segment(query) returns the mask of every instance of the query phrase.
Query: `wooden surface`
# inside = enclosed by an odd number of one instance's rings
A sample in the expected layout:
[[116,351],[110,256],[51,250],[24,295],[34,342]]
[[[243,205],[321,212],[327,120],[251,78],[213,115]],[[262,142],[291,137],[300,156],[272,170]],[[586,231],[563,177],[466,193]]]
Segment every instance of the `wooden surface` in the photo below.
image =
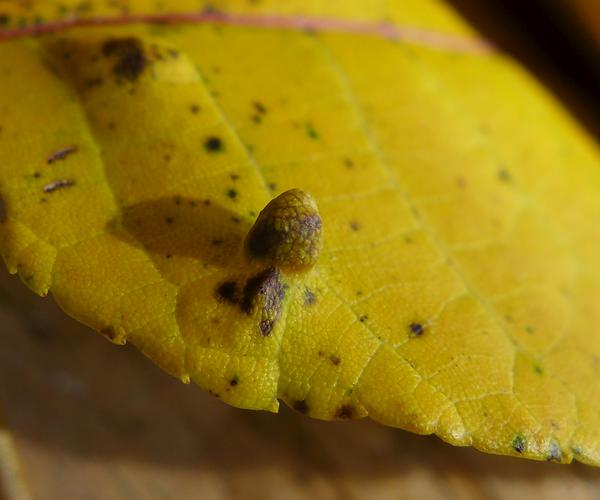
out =
[[113,346],[93,332],[66,317],[50,299],[39,299],[2,271],[0,275],[0,401],[20,460],[23,477],[33,498],[53,500],[94,499],[296,499],[364,498],[375,499],[502,498],[587,499],[600,498],[600,471],[580,464],[566,466],[485,455],[470,449],[453,448],[434,437],[420,437],[365,421],[328,423],[311,420],[284,408],[279,415],[233,409],[194,387],[186,386],[164,374],[132,349]]

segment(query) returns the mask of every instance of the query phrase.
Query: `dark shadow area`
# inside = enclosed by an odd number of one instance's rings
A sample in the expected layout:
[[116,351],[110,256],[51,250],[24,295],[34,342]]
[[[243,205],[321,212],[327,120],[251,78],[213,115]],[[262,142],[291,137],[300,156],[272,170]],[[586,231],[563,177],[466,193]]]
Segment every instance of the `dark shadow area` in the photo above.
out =
[[4,327],[0,342],[0,403],[21,447],[30,447],[49,457],[62,457],[54,466],[63,470],[67,463],[102,463],[109,471],[113,464],[150,467],[160,470],[202,471],[225,477],[251,472],[276,469],[292,475],[297,482],[313,476],[326,477],[328,481],[357,481],[375,484],[382,480],[411,481],[414,475],[422,474],[445,491],[452,491],[452,481],[467,481],[475,496],[486,493],[489,482],[523,479],[529,486],[549,480],[594,481],[600,487],[600,471],[582,465],[562,466],[487,455],[469,449],[452,447],[433,437],[421,437],[367,421],[329,423],[312,420],[283,407],[279,415],[232,408],[192,386],[186,386],[163,373],[132,348],[116,347],[62,313],[52,301],[36,298],[3,270],[0,279],[0,319]]
[[565,103],[577,117],[596,137],[600,137],[600,122],[598,118],[600,110],[600,56],[593,43],[578,24],[573,15],[558,2],[551,0],[485,0],[449,0],[450,4],[456,8],[483,36],[492,41],[504,52],[521,62],[531,71]]
[[251,225],[251,221],[228,209],[218,205],[207,199],[194,199],[176,196],[141,202],[124,209],[122,217],[109,223],[109,231],[121,239],[129,243],[133,242],[147,251],[151,255],[159,270],[170,262],[176,256],[194,258],[201,264],[209,264],[221,267],[227,267],[235,257]]

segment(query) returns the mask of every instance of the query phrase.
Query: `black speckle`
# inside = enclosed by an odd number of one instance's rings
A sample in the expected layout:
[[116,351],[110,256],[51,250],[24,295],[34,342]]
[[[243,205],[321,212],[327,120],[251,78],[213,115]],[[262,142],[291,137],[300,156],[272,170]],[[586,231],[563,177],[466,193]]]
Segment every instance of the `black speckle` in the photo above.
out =
[[347,404],[343,404],[337,411],[335,415],[336,418],[341,419],[352,419],[355,413],[355,409],[354,406]]
[[227,281],[218,286],[216,291],[217,293],[217,297],[220,299],[230,303],[235,304],[238,302],[237,297],[237,286],[235,282],[231,281]]
[[231,199],[232,200],[236,200],[238,197],[238,191],[234,188],[229,188],[226,193],[227,197]]
[[362,323],[366,322],[368,319],[368,315],[362,315],[360,316],[359,317],[359,321]]
[[174,218],[170,216],[166,216],[168,217],[165,217],[165,222],[168,224],[172,224],[174,222]]
[[106,41],[102,47],[102,53],[106,56],[116,56],[117,60],[113,68],[115,75],[130,81],[136,81],[145,69],[148,63],[147,58],[145,54],[140,40],[133,37],[126,38],[117,38]]
[[5,26],[9,24],[10,18],[7,14],[0,14],[0,26]]
[[332,364],[336,366],[340,364],[341,362],[341,360],[339,356],[335,355],[331,355],[329,358]]
[[211,242],[212,245],[217,246],[222,245],[224,241],[221,239],[213,239]]
[[535,363],[534,362],[533,368],[534,372],[541,375],[542,373],[543,375],[543,369],[539,364]]
[[350,158],[346,158],[342,160],[344,164],[348,169],[352,169],[354,167],[354,163]]
[[411,336],[417,337],[421,336],[424,332],[424,328],[423,325],[419,323],[414,322],[409,325],[409,329]]
[[271,191],[275,191],[277,188],[277,184],[272,182],[268,184],[268,186]]
[[315,294],[312,290],[307,287],[304,292],[304,301],[305,305],[312,305],[316,302],[316,298]]
[[196,104],[192,104],[189,109],[191,113],[195,114],[199,113],[200,109],[201,109],[200,106]]
[[303,414],[307,414],[309,410],[309,407],[305,400],[298,400],[293,403],[293,408],[297,411]]
[[352,220],[349,225],[352,231],[356,231],[360,230],[361,226],[356,220]]
[[233,181],[236,181],[240,179],[240,175],[235,173],[231,173],[230,175],[230,179]]
[[222,141],[219,137],[214,136],[210,136],[205,140],[204,145],[206,151],[212,153],[223,152],[224,148]]
[[172,258],[172,254],[166,254],[165,257],[166,259],[170,259]]
[[523,453],[523,451],[525,451],[526,446],[526,442],[525,437],[521,434],[517,434],[514,438],[512,442],[512,448],[518,453]]
[[232,388],[233,387],[237,386],[239,382],[239,378],[238,375],[235,375],[230,379],[229,384]]

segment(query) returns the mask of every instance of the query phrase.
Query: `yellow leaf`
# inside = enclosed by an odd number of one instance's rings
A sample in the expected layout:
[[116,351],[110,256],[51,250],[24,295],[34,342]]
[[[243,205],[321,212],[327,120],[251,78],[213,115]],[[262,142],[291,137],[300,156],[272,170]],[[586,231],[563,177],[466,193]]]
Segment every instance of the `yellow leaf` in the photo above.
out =
[[475,36],[451,11],[437,1],[353,2],[225,0],[198,14],[195,2],[173,2],[160,10],[150,1],[131,2],[123,12],[105,2],[46,2],[4,5],[4,40],[0,45],[0,137],[2,216],[0,247],[6,265],[39,294],[52,293],[67,312],[119,344],[129,340],[173,376],[192,381],[234,406],[276,411],[280,399],[313,418],[334,419],[364,417],[488,452],[565,462],[600,464],[600,225],[600,160],[597,147],[543,89],[517,66]]

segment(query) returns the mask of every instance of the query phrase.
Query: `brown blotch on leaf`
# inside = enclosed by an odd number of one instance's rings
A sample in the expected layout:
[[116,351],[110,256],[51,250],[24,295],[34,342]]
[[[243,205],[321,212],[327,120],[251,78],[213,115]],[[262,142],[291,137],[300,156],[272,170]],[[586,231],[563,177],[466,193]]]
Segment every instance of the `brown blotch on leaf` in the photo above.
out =
[[261,212],[248,234],[245,241],[245,251],[249,258],[263,260],[283,269],[297,271],[303,271],[313,267],[318,258],[322,245],[322,221],[315,202],[311,195],[299,189],[291,189],[274,198]]
[[47,164],[52,164],[57,161],[65,158],[69,155],[77,151],[78,150],[77,146],[73,145],[61,149],[51,154],[47,159]]
[[242,298],[240,305],[241,309],[247,314],[253,314],[258,310],[259,317],[259,321],[258,325],[260,333],[264,336],[268,336],[271,332],[280,315],[285,294],[286,287],[282,282],[280,273],[278,269],[271,266],[262,271],[256,275],[248,279],[243,289]]
[[229,384],[232,388],[233,387],[237,386],[239,382],[239,378],[238,375],[235,375],[230,379]]
[[360,223],[355,220],[351,221],[350,224],[349,223],[351,230],[356,232],[356,231],[360,230],[361,226]]
[[329,359],[330,359],[331,363],[336,366],[340,364],[341,362],[341,360],[339,356],[335,355],[331,355]]
[[61,179],[51,182],[43,187],[43,191],[46,193],[51,193],[59,189],[73,186],[76,183],[70,179]]
[[293,403],[293,408],[297,411],[303,414],[307,414],[309,410],[309,407],[305,400],[298,400]]
[[141,41],[134,37],[127,37],[123,38],[117,38],[111,39],[105,42],[102,47],[102,53],[108,57],[116,57],[116,62],[113,68],[115,75],[130,81],[136,81],[146,68],[149,62],[143,48]]
[[335,415],[335,418],[342,419],[352,419],[355,414],[355,408],[353,405],[347,404],[343,404],[337,411]]
[[222,300],[230,303],[235,304],[238,302],[237,295],[237,284],[233,281],[227,281],[218,286],[216,290],[217,297]]

